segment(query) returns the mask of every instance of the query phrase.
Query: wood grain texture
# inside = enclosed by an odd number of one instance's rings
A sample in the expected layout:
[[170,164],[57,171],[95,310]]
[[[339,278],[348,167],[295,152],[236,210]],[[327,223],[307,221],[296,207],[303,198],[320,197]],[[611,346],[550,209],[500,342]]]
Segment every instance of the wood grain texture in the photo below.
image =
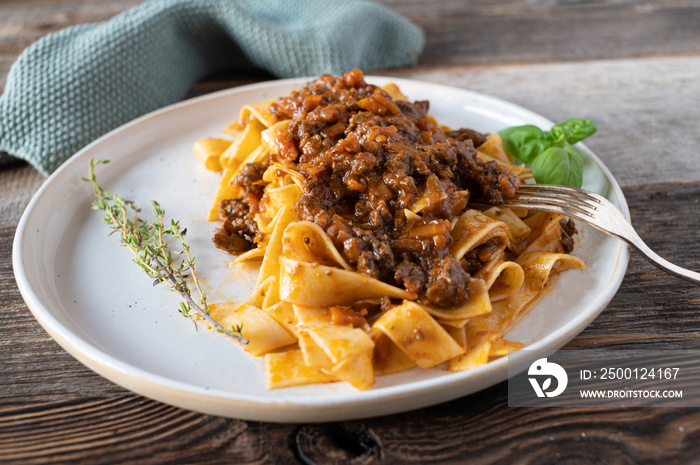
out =
[[[482,0],[443,0],[432,2],[420,0],[379,0],[384,4],[417,23],[426,33],[426,47],[418,63],[423,66],[466,65],[486,65],[510,63],[526,63],[696,54],[700,52],[700,4],[693,0],[668,0],[655,2],[598,0],[501,0],[493,2]],[[68,26],[105,20],[137,4],[140,0],[63,0],[59,1],[39,0],[23,1],[16,0],[0,2],[0,88],[9,66],[23,49],[42,36]]]
[[578,409],[574,408],[534,409],[507,408],[507,390],[505,382],[472,396],[422,410],[370,420],[326,424],[284,425],[251,422],[200,415],[130,395],[104,399],[81,398],[73,402],[32,405],[19,410],[0,409],[0,453],[4,463],[225,463],[256,464],[260,463],[353,464],[391,463],[556,464],[584,464],[695,463],[700,457],[697,441],[700,430],[700,412],[696,409]]
[[419,64],[425,66],[521,63],[641,57],[682,54],[695,54],[700,52],[700,5],[692,0],[644,2],[637,1],[535,0],[472,1],[467,5],[459,0],[444,1],[433,11],[428,11],[421,0],[392,0],[383,2],[397,10],[423,27],[427,36],[426,52],[421,56]]
[[44,176],[23,162],[17,162],[5,167],[0,172],[0,195],[2,208],[0,210],[0,225],[12,225],[18,223],[23,212],[34,194],[45,180]]

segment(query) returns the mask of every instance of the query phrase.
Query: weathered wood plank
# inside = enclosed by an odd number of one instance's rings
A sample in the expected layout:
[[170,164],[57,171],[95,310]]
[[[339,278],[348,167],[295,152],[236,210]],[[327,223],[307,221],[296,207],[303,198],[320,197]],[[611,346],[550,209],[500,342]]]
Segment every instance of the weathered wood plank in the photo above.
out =
[[537,463],[695,463],[700,455],[697,440],[700,430],[700,412],[696,409],[651,408],[647,409],[582,409],[578,408],[530,409],[507,408],[507,385],[503,383],[475,395],[423,410],[369,420],[315,425],[283,425],[232,420],[196,414],[130,395],[105,400],[84,398],[75,403],[52,403],[0,409],[0,456],[4,463],[172,463],[298,463],[317,464],[422,463],[518,464]]
[[[285,436],[277,431],[291,428],[292,426],[252,424],[197,414],[131,395],[109,399],[80,398],[80,403],[56,403],[34,406],[0,413],[0,451],[2,463],[87,463],[91,464],[112,463],[202,463],[212,461],[222,463],[262,463],[269,451],[262,448],[261,437],[274,440]],[[285,455],[290,458],[292,453],[281,444],[277,444],[277,452],[270,455]],[[11,429],[18,424],[24,425],[21,430]]]
[[71,1],[49,2],[1,2],[0,7],[0,53],[17,55],[26,47],[46,34],[74,25],[91,23],[106,20],[123,11],[142,2],[138,0],[119,0],[117,1]]
[[419,64],[431,66],[448,64],[459,65],[561,61],[641,57],[700,53],[700,5],[691,0],[646,2],[623,1],[528,1],[470,2],[468,6],[458,0],[440,2],[437,7],[431,2],[392,0],[383,2],[394,8],[424,28],[427,39],[426,52],[421,56]]
[[[700,5],[692,0],[671,0],[654,2],[618,1],[536,1],[516,0],[499,2],[447,0],[437,2],[382,0],[381,2],[414,21],[425,30],[427,39],[426,48],[419,61],[422,66],[469,65],[563,61],[695,54],[700,53]],[[90,1],[34,1],[28,2],[13,1],[0,3],[0,72],[27,46],[44,35],[71,25],[104,20],[141,2],[136,0]]]
[[0,226],[7,225],[16,225],[19,221],[21,215],[34,194],[45,180],[44,176],[23,162],[19,162],[0,170]]

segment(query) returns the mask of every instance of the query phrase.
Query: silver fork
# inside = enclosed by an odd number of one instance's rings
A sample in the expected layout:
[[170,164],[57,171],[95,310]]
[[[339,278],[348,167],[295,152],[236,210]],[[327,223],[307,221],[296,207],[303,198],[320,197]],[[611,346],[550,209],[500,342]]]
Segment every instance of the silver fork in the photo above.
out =
[[585,222],[603,232],[623,240],[630,244],[655,266],[673,275],[696,284],[700,284],[700,274],[673,264],[659,256],[644,243],[630,223],[618,208],[605,198],[597,194],[580,189],[562,186],[522,184],[514,198],[505,201],[506,206],[520,207],[560,214]]

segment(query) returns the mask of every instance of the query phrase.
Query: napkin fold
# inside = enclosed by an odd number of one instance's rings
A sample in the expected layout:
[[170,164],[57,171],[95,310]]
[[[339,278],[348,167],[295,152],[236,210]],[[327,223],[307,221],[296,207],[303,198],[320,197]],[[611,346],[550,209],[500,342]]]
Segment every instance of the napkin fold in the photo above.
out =
[[141,115],[182,99],[193,84],[210,74],[225,69],[241,70],[261,68],[278,77],[314,76],[326,73],[339,74],[354,68],[366,70],[414,65],[425,43],[422,31],[414,24],[382,6],[359,0],[150,0],[104,22],[71,27],[46,36],[27,48],[11,67],[0,102],[0,165],[17,157],[26,160],[46,176],[78,150],[105,133]]

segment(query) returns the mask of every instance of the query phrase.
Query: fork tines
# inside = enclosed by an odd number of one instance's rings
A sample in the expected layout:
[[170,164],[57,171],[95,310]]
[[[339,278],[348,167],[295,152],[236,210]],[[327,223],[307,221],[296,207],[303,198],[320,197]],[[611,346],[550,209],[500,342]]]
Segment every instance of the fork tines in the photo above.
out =
[[564,214],[572,217],[579,217],[582,215],[589,217],[593,216],[595,211],[603,204],[602,198],[596,194],[579,189],[565,186],[543,185],[534,185],[522,184],[514,197],[505,201],[505,205],[537,209],[551,212]]
[[623,240],[630,244],[647,258],[652,264],[669,273],[696,284],[700,284],[700,274],[673,264],[664,259],[650,249],[638,235],[629,221],[625,216],[614,204],[598,194],[571,187],[546,185],[529,185],[525,184],[520,186],[514,197],[503,202],[505,206],[522,207],[530,209],[565,215],[584,222],[612,236]]
[[556,185],[532,184],[521,184],[518,190],[518,193],[530,193],[534,192],[546,195],[555,195],[559,196],[563,195],[573,199],[578,200],[582,198],[593,201],[597,203],[602,203],[605,199],[597,194],[581,189],[572,187]]

